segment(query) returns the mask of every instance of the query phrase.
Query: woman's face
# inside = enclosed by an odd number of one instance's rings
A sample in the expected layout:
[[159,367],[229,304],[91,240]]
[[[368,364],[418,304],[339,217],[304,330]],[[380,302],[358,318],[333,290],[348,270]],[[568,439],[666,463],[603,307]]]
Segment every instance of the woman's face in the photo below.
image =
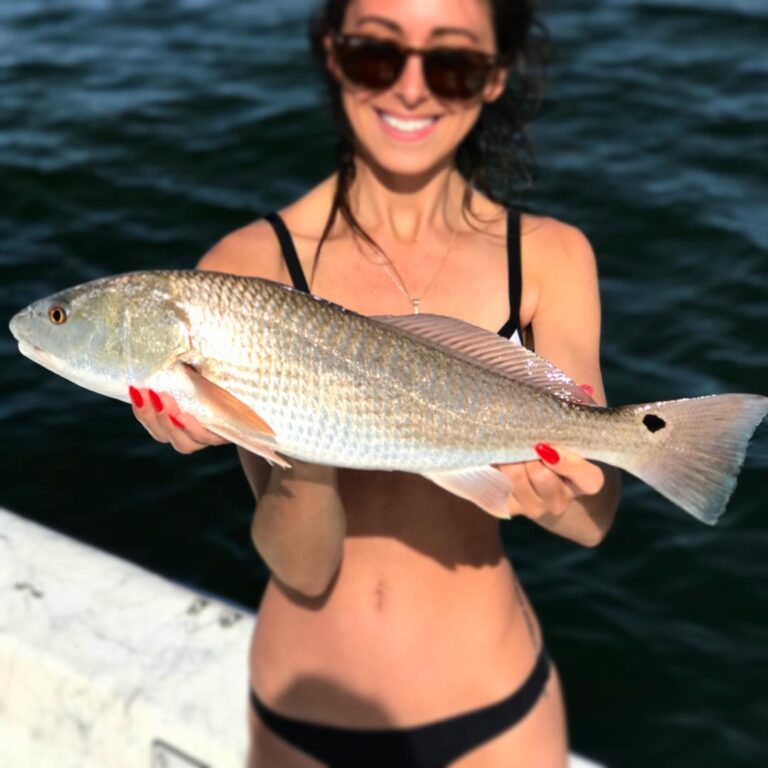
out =
[[[350,83],[339,70],[328,41],[329,49],[328,66],[341,84],[343,106],[363,154],[385,172],[397,175],[416,176],[426,174],[451,159],[458,145],[471,129],[478,117],[483,104],[498,97],[504,88],[504,73],[496,69],[479,95],[465,100],[443,100],[431,92],[423,76],[422,57],[410,55],[398,80],[386,90],[375,91]],[[395,41],[402,46],[415,48],[456,47],[496,54],[495,39],[490,6],[486,0],[349,0],[340,32]]]

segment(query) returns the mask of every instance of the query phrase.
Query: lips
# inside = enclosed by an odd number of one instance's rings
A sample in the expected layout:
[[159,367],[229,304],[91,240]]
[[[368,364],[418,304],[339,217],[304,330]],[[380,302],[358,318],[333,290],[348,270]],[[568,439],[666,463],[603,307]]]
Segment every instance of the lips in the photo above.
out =
[[431,133],[439,119],[435,116],[415,117],[404,117],[380,110],[376,110],[385,133],[394,138],[401,140],[420,140]]

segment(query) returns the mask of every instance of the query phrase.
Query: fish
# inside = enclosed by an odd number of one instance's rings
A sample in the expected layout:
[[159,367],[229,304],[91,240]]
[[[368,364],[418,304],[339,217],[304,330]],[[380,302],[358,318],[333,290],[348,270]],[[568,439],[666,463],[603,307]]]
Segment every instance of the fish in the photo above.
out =
[[67,380],[100,394],[129,403],[128,385],[166,392],[212,432],[284,468],[291,459],[357,469],[398,470],[419,474],[498,518],[507,519],[511,482],[497,465],[538,459],[533,446],[543,441],[576,451],[587,459],[618,467],[639,478],[700,521],[713,525],[723,512],[735,486],[751,436],[768,412],[768,398],[757,394],[722,394],[602,408],[558,368],[524,347],[455,318],[427,314],[368,317],[284,285],[258,278],[195,270],[151,270],[104,277],[69,288],[32,303],[13,317],[9,325],[22,354]]

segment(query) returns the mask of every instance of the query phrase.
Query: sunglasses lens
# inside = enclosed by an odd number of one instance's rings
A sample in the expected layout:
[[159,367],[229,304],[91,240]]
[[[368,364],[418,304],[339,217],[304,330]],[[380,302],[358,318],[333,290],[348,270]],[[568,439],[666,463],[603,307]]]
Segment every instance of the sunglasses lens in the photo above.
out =
[[455,49],[432,49],[424,56],[424,73],[428,85],[435,95],[443,98],[466,99],[477,95],[487,82],[492,66],[484,55],[475,52]]
[[350,36],[344,38],[336,44],[336,56],[344,76],[357,85],[375,89],[388,88],[397,80],[403,68],[405,57],[396,45],[388,42]]

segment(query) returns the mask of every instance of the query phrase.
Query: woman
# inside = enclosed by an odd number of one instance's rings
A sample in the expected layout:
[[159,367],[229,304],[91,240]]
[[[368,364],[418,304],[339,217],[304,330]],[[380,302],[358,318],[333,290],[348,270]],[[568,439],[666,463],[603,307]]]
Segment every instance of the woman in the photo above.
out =
[[[241,462],[257,501],[251,537],[272,573],[259,613],[251,654],[251,766],[285,768],[332,766],[564,766],[567,753],[566,725],[557,673],[546,655],[537,621],[502,549],[498,522],[471,504],[412,474],[340,470],[295,462],[283,471],[240,449]],[[532,330],[538,352],[588,388],[598,403],[605,403],[598,361],[599,303],[594,255],[580,231],[553,219],[508,212],[488,191],[489,157],[478,138],[480,114],[495,104],[509,135],[520,118],[497,107],[510,101],[509,83],[523,68],[532,9],[522,0],[328,0],[312,30],[341,120],[342,146],[340,171],[279,213],[228,235],[201,260],[199,268],[262,277],[291,284],[368,316],[422,312],[453,316],[517,339],[522,328]],[[508,514],[527,516],[549,530],[589,547],[601,541],[611,523],[618,500],[617,475],[559,447],[537,445],[542,460],[501,467],[514,483]],[[135,414],[155,437],[186,453],[219,442],[165,395],[131,388]]]

